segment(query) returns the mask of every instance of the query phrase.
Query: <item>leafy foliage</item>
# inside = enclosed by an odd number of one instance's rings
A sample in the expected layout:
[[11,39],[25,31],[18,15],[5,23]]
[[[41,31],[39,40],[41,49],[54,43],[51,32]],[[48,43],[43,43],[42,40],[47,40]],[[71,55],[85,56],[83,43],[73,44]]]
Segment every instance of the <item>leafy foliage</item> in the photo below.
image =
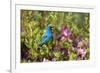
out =
[[[21,61],[22,63],[33,62],[53,61],[60,61],[77,60],[88,60],[90,56],[89,38],[89,21],[90,17],[89,13],[70,12],[63,12],[49,11],[45,11],[27,10],[21,10],[21,18],[20,16],[21,24]],[[54,38],[53,36],[53,41],[49,41],[46,45],[45,43],[42,47],[39,47],[39,45],[43,36],[46,31],[48,24],[51,24],[53,28],[53,32]],[[66,34],[68,34],[67,32],[63,32],[65,33],[65,36],[62,31],[63,27],[64,28],[72,33],[68,36]],[[85,53],[83,57],[83,52],[86,52],[86,55]]]

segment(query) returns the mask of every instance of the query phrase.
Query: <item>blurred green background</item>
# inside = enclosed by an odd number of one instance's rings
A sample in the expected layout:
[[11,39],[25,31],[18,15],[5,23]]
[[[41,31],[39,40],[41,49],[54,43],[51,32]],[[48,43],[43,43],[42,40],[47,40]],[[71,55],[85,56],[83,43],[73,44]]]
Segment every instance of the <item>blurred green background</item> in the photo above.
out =
[[[89,21],[90,19],[90,15],[89,13],[71,12],[67,12],[45,11],[27,10],[22,10],[20,11],[21,17],[20,15],[21,24],[20,22],[21,28],[20,27],[21,35],[21,53],[21,63],[39,62],[48,61],[63,61],[78,60],[78,51],[72,48],[77,48],[78,41],[77,43],[76,41],[76,46],[72,46],[74,45],[73,42],[79,38],[80,36],[83,41],[81,41],[82,43],[84,40],[85,46],[83,46],[85,49],[86,54],[85,55],[84,59],[80,59],[83,60],[88,60],[90,56],[89,39],[89,29],[90,25]],[[54,40],[44,45],[39,49],[38,50],[39,45],[48,25],[49,24],[51,24],[53,28],[54,35],[56,35]],[[58,41],[56,36],[58,36],[62,33],[61,32],[60,30],[65,26],[67,26],[70,30],[72,34],[68,40]],[[63,52],[61,49],[58,48],[63,48]],[[59,46],[58,44],[59,42]]]

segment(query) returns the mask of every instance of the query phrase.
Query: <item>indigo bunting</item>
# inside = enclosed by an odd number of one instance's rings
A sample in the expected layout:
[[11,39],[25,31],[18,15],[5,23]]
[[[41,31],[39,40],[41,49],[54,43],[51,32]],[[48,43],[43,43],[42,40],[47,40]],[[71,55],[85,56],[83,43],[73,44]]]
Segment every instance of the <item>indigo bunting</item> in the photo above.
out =
[[42,41],[39,46],[41,46],[45,44],[51,40],[53,39],[53,34],[51,25],[48,25],[47,30],[46,28],[46,32],[42,38]]

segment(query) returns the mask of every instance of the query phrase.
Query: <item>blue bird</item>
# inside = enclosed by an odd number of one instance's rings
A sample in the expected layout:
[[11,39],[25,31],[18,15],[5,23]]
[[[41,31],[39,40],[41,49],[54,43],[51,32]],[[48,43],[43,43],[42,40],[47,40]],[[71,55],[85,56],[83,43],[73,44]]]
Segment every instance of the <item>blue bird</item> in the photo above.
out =
[[46,32],[42,38],[42,42],[40,43],[40,47],[41,46],[47,43],[51,40],[53,39],[53,34],[51,25],[48,25],[46,31]]

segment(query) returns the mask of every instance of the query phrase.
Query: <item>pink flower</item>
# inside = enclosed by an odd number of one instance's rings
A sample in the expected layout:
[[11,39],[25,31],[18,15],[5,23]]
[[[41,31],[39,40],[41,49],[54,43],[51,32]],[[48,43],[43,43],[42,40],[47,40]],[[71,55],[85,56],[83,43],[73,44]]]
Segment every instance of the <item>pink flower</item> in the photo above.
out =
[[86,55],[86,50],[81,48],[78,48],[77,51],[78,56],[80,59],[84,59]]
[[71,32],[68,27],[64,27],[62,30],[62,34],[66,37],[69,37],[71,34]]
[[61,40],[64,40],[66,38],[63,36],[62,35]]
[[72,34],[69,28],[67,27],[63,27],[61,31],[62,35],[61,40],[63,40],[67,38],[70,38],[71,34]]

